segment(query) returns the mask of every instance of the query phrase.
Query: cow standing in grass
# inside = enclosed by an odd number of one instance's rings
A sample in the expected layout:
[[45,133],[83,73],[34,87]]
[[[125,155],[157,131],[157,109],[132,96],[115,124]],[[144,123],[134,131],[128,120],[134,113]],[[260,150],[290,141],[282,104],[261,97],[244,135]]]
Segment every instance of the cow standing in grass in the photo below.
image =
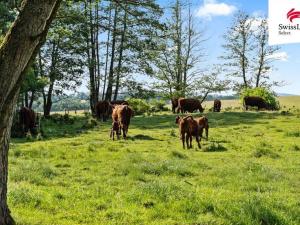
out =
[[203,132],[205,128],[206,140],[208,140],[208,135],[209,127],[208,118],[204,116],[201,117],[197,118],[195,118],[195,120],[197,123],[199,127],[200,131],[199,130],[200,134],[200,138],[203,138]]
[[204,110],[202,106],[200,101],[196,99],[193,99],[179,98],[178,102],[178,106],[177,113],[182,112],[180,113],[184,113],[188,112],[192,113],[198,110],[202,113]]
[[213,111],[216,112],[220,112],[221,110],[221,101],[219,99],[215,99],[217,100],[214,100],[214,104]]
[[177,116],[176,119],[176,124],[178,124],[183,147],[185,150],[185,143],[186,141],[187,149],[192,148],[192,139],[193,135],[195,137],[198,144],[198,148],[201,148],[200,141],[200,129],[198,124],[197,121],[194,120],[192,116],[182,117]]
[[109,109],[110,105],[108,101],[99,101],[96,105],[96,115],[98,119],[103,121],[103,122],[107,121],[109,114]]
[[131,118],[133,115],[133,110],[127,105],[115,105],[117,106],[113,106],[112,121],[113,119],[112,126],[110,137],[111,136],[114,140],[114,134],[116,133],[118,138],[122,131],[124,139],[126,139],[128,131],[129,126],[130,124]]
[[248,96],[244,97],[244,106],[245,110],[248,110],[249,106],[252,107],[257,107],[258,109],[259,110],[264,109],[268,109],[270,108],[266,101],[263,98],[255,96]]
[[26,107],[22,107],[20,110],[19,115],[19,121],[22,128],[23,134],[25,134],[29,132],[29,130],[31,134],[36,134],[36,119],[35,112],[31,109]]
[[176,113],[176,109],[178,106],[178,99],[180,98],[174,97],[171,99],[172,108],[172,112],[175,114]]

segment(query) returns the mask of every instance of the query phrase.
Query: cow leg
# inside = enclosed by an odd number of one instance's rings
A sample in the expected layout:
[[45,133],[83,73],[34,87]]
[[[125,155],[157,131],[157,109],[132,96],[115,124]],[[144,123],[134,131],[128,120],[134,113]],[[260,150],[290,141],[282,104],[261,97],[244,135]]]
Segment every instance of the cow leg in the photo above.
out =
[[201,143],[200,145],[201,137],[198,136],[200,135],[196,135],[196,140],[198,144],[198,148],[201,149]]
[[123,126],[122,130],[123,132],[123,138],[126,139],[126,130]]
[[183,143],[183,149],[185,149],[185,134],[183,132],[181,135],[182,145]]
[[206,132],[206,139],[208,142],[208,137],[209,127],[208,126],[205,128]]
[[190,142],[190,148],[194,148],[192,146],[192,136],[191,134],[189,138]]
[[185,142],[186,140],[187,149],[191,148],[190,147],[189,142],[189,136],[190,135],[186,134],[186,138]]

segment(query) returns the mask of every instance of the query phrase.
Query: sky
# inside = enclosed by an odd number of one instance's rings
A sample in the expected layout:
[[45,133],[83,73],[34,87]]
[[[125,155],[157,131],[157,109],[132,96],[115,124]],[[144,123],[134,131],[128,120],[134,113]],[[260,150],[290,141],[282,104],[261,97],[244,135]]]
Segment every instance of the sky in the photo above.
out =
[[[233,16],[237,11],[242,10],[256,17],[263,15],[268,15],[268,0],[190,0],[192,5],[192,9],[195,15],[195,23],[204,28],[207,36],[209,38],[205,44],[205,47],[207,56],[205,62],[207,64],[213,64],[218,63],[218,57],[223,53],[222,44],[224,42],[222,37],[232,22]],[[294,44],[280,45],[281,48],[278,53],[281,59],[273,63],[276,69],[272,72],[271,76],[273,80],[280,81],[285,80],[286,85],[282,87],[277,87],[273,89],[278,93],[296,94],[300,96],[300,76],[299,72],[300,58],[300,43],[298,44]],[[165,7],[169,7],[171,0],[158,0],[158,3]]]

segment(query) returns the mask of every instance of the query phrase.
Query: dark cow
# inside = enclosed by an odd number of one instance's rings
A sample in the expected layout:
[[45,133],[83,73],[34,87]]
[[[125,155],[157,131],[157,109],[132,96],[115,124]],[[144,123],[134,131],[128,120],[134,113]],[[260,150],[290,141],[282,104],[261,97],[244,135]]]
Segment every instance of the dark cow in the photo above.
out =
[[19,112],[19,121],[22,128],[23,134],[25,134],[30,131],[31,134],[36,134],[36,119],[35,112],[31,109],[26,107],[22,107]]
[[259,110],[264,109],[268,109],[270,108],[266,101],[263,98],[255,96],[248,96],[244,97],[244,107],[247,111],[250,105],[250,107],[257,107],[258,109]]
[[192,113],[197,110],[199,110],[201,113],[205,110],[202,107],[201,102],[199,100],[195,99],[178,98],[178,106],[177,113],[181,112],[182,113],[188,112]]
[[109,111],[110,105],[108,101],[104,100],[105,101],[99,101],[96,105],[96,115],[98,119],[103,121],[103,122],[107,121],[107,120],[109,116]]
[[116,132],[118,139],[122,130],[124,139],[126,139],[131,118],[133,115],[133,110],[127,105],[115,105],[117,106],[113,106],[112,121],[113,119],[111,134],[111,138],[112,136],[114,140],[114,133]]
[[182,142],[184,150],[185,148],[185,143],[186,141],[187,148],[192,148],[192,139],[193,135],[195,137],[198,144],[198,148],[201,148],[200,141],[200,130],[198,124],[193,118],[192,116],[182,117],[177,116],[175,121],[179,126],[180,135]]
[[176,113],[176,109],[178,106],[178,99],[180,98],[174,97],[171,99],[172,108],[172,112],[175,114]]
[[215,99],[217,100],[214,100],[214,104],[213,111],[216,112],[220,112],[221,110],[221,101],[219,99]]

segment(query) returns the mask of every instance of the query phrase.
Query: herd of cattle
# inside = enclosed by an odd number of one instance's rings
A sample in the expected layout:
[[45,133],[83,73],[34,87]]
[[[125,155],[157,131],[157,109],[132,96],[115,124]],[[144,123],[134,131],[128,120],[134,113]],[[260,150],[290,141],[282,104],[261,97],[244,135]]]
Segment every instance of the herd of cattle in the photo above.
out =
[[[134,112],[127,101],[118,101],[101,101],[96,104],[96,116],[99,120],[106,121],[111,115],[112,121],[112,126],[110,136],[114,141],[116,135],[118,139],[123,132],[123,139],[126,139],[131,118],[134,116]],[[204,138],[208,139],[208,128],[209,130],[208,118],[204,116],[197,118],[189,115],[187,116],[177,116],[175,121],[178,125],[181,139],[184,149],[186,144],[187,148],[192,148],[192,139],[194,136],[200,149],[201,147],[200,142],[203,137],[203,132],[205,129],[206,137]],[[182,113],[182,114],[195,112],[199,110],[200,113],[203,113],[204,109],[198,99],[184,98],[174,98],[171,100],[173,113]],[[34,110],[24,107],[19,110],[19,122],[25,135],[28,131],[34,135],[36,126],[36,116]],[[244,97],[244,108],[248,111],[249,106],[258,108],[258,110],[263,109],[271,109],[263,99],[259,97]],[[221,101],[217,99],[214,101],[213,112],[221,112]]]

